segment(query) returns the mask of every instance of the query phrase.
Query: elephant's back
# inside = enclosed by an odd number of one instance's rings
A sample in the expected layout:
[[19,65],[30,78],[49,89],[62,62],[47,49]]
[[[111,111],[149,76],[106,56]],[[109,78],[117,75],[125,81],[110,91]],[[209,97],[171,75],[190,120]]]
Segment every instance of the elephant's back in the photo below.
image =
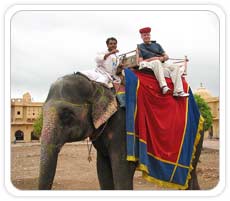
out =
[[47,102],[52,99],[63,99],[75,102],[76,101],[83,102],[87,100],[92,94],[93,90],[93,86],[90,80],[85,76],[78,73],[75,74],[67,75],[66,75],[60,78],[59,78],[51,85],[46,101]]

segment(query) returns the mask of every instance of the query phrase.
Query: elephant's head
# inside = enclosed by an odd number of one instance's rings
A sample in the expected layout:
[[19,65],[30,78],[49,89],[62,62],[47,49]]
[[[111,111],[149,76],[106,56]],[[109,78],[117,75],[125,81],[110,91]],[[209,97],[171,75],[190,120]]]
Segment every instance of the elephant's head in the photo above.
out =
[[97,83],[92,82],[82,75],[75,74],[73,75],[66,76],[54,83],[51,87],[46,101],[43,108],[43,126],[41,138],[41,153],[40,166],[39,185],[39,189],[51,189],[56,170],[58,154],[64,143],[69,142],[79,141],[91,136],[97,128],[105,122],[117,109],[116,99],[110,90]]

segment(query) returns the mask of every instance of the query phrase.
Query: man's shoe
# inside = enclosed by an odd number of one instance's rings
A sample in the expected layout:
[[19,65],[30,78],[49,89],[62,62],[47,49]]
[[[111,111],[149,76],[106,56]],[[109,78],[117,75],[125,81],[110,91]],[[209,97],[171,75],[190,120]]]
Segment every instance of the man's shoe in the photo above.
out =
[[184,91],[180,92],[177,92],[173,93],[173,96],[182,97],[188,97],[189,95],[189,93],[185,93]]
[[170,94],[171,89],[167,86],[164,86],[162,89],[162,94],[167,95],[165,94]]

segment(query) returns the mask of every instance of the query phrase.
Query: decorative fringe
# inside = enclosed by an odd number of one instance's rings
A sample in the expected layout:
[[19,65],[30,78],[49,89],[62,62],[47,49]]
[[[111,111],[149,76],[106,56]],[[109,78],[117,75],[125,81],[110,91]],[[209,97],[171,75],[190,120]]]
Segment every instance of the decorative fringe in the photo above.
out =
[[[202,116],[200,115],[199,123],[198,126],[195,140],[194,142],[192,155],[189,168],[188,173],[186,180],[185,185],[181,185],[165,181],[160,180],[155,178],[148,175],[149,174],[148,167],[143,164],[138,164],[136,170],[142,171],[142,177],[146,180],[150,182],[155,183],[160,186],[166,188],[178,189],[182,189],[183,190],[188,188],[188,183],[191,178],[191,172],[194,168],[192,165],[192,163],[195,158],[195,154],[197,149],[197,145],[199,144],[201,136],[200,132],[203,130],[203,126],[204,120]],[[127,160],[130,161],[137,162],[139,159],[137,157],[133,156],[127,156]]]
[[96,129],[100,127],[103,124],[118,110],[118,106],[117,101],[115,96],[114,95],[113,99],[108,105],[105,112],[104,110],[103,112],[99,118],[98,119],[94,119],[93,117],[93,122]]

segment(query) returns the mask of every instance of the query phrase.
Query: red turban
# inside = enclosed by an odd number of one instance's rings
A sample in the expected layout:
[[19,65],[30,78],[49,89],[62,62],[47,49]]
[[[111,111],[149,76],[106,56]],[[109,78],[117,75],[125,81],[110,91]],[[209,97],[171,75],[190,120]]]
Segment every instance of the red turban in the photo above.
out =
[[151,32],[151,28],[150,27],[146,27],[144,28],[143,28],[139,30],[140,34],[145,33],[150,33]]

